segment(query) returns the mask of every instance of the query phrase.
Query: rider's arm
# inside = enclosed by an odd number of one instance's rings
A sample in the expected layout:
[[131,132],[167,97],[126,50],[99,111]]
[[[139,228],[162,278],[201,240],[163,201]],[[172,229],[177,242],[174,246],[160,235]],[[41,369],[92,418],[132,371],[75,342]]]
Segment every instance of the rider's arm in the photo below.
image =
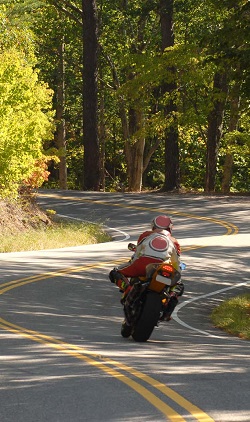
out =
[[172,241],[174,244],[177,254],[180,256],[181,252],[181,247],[179,243],[175,237],[172,236],[170,237]]
[[146,231],[142,233],[139,237],[137,241],[137,245],[138,245],[147,237],[151,234],[152,234],[152,231]]

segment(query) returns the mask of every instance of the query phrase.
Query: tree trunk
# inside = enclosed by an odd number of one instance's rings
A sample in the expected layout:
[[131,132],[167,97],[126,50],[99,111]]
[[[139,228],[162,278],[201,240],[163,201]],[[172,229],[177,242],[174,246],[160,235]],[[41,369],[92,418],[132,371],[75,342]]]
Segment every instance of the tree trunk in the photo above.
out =
[[[230,114],[229,129],[228,131],[229,133],[237,130],[239,116],[240,96],[240,83],[236,81],[231,91],[230,110]],[[233,167],[233,155],[230,151],[226,155],[225,159],[223,175],[222,186],[222,193],[226,194],[230,193],[230,188],[232,179]],[[229,142],[229,149],[232,141]]]
[[63,40],[60,44],[58,51],[59,53],[58,78],[57,89],[57,94],[56,113],[57,129],[55,139],[56,144],[59,151],[60,160],[59,165],[59,185],[60,189],[67,190],[67,177],[66,154],[66,134],[64,114],[65,104],[65,75],[64,52],[65,46]]
[[105,190],[105,142],[106,136],[105,119],[104,117],[105,107],[104,89],[103,85],[102,78],[101,76],[100,89],[102,93],[102,94],[100,98],[100,120],[99,129],[100,149],[100,187],[104,192]]
[[214,76],[213,94],[214,96],[213,107],[208,117],[207,145],[206,166],[205,192],[214,192],[215,190],[216,170],[220,141],[222,133],[223,119],[227,93],[228,89],[227,77],[225,73],[221,73],[217,72]]
[[227,153],[225,157],[225,159],[223,171],[222,191],[223,194],[227,194],[230,193],[230,188],[232,177],[233,160],[233,156],[231,153]]
[[[140,135],[136,136],[136,132],[142,127],[143,123],[143,111],[139,110],[130,109],[129,114],[129,128],[130,138],[127,139],[125,143],[125,153],[127,165],[128,185],[128,191],[140,192],[142,185],[143,163],[143,157],[145,145],[145,140],[144,136]],[[135,134],[136,139],[132,139],[134,134]]]
[[84,169],[83,188],[86,190],[100,190],[100,157],[98,133],[98,129],[97,106],[98,102],[97,93],[97,81],[98,67],[97,63],[98,53],[97,26],[97,17],[96,4],[95,0],[82,0],[83,22],[83,134],[84,156]]
[[[165,191],[170,191],[174,189],[179,189],[180,185],[179,149],[178,140],[178,125],[176,115],[177,108],[173,98],[173,94],[176,90],[177,87],[174,81],[176,69],[173,67],[169,70],[173,77],[173,81],[162,86],[162,93],[168,93],[170,97],[170,101],[165,107],[164,113],[167,120],[169,117],[174,122],[166,129],[165,140],[165,181],[163,189]],[[173,12],[174,0],[160,0],[159,7],[160,5],[160,22],[161,26],[162,52],[166,48],[174,45],[173,16]]]
[[[124,143],[124,150],[127,169],[128,191],[136,192],[140,192],[142,187],[143,162],[145,143],[145,137],[140,132],[144,121],[143,118],[144,114],[142,109],[135,109],[128,105],[128,112],[126,109],[126,105],[122,96],[119,96],[119,112],[121,120]],[[132,46],[132,50],[140,53],[143,46],[142,39],[143,41],[143,29],[145,21],[143,17],[138,25],[138,32],[137,36],[138,42],[138,46],[136,43]],[[113,62],[108,58],[112,70],[114,85],[116,89],[119,89],[120,85],[119,79]],[[121,6],[125,11],[128,6],[127,0],[121,0]],[[128,80],[134,77],[132,73],[128,70],[127,78]],[[124,35],[123,30],[121,36]]]
[[140,134],[140,129],[142,129],[143,121],[143,111],[130,108],[127,114],[124,102],[122,98],[120,98],[119,105],[119,112],[121,120],[124,143],[124,150],[127,167],[128,191],[133,191],[140,192],[142,186],[143,162],[145,143],[145,139],[144,135]]

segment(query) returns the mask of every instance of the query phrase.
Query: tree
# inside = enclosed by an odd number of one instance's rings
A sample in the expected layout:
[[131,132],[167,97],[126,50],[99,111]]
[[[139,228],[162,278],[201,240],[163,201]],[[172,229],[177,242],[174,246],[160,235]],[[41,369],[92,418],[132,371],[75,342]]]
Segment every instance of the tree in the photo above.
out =
[[52,114],[48,111],[51,106],[52,93],[45,84],[38,82],[37,72],[28,64],[25,55],[13,49],[9,49],[0,53],[0,95],[1,99],[0,110],[1,121],[0,132],[0,195],[3,197],[9,196],[16,197],[18,194],[18,190],[23,181],[26,181],[37,169],[39,161],[43,159],[43,141],[52,136]]
[[[207,53],[211,54],[213,60],[216,65],[216,70],[214,76],[214,81],[212,97],[212,108],[208,116],[207,145],[206,177],[205,184],[205,191],[212,192],[215,190],[216,182],[216,171],[218,160],[218,154],[223,131],[231,131],[232,125],[235,126],[235,109],[233,112],[234,118],[232,114],[233,104],[235,97],[229,104],[229,110],[231,107],[231,116],[229,124],[226,129],[224,119],[227,103],[227,97],[230,86],[235,84],[234,78],[236,74],[237,83],[239,83],[238,77],[240,73],[235,70],[240,68],[239,63],[239,58],[241,61],[242,50],[244,43],[242,36],[242,31],[238,31],[238,27],[243,25],[241,21],[244,22],[247,10],[246,7],[250,8],[245,1],[232,2],[227,0],[218,6],[214,5],[215,12],[220,11],[220,25],[215,26],[212,37],[208,37],[210,44],[207,48]],[[229,156],[226,157],[227,165],[232,166],[232,162]],[[226,180],[224,177],[224,191],[226,188]],[[227,179],[229,174],[227,170]],[[244,31],[245,33],[245,28],[243,23]],[[235,96],[239,97],[239,93]]]
[[[110,68],[112,79],[111,83],[116,94],[116,99],[121,128],[122,148],[124,152],[124,157],[126,165],[127,181],[127,189],[130,191],[141,191],[142,183],[142,177],[144,165],[144,157],[145,135],[143,130],[145,121],[145,113],[143,102],[134,97],[133,82],[136,83],[137,71],[134,64],[137,57],[141,57],[145,50],[144,43],[145,28],[147,24],[148,16],[148,11],[144,3],[135,5],[125,2],[117,2],[117,5],[113,5],[113,13],[117,16],[116,25],[114,20],[109,28],[114,31],[115,37],[110,40],[107,28],[107,15],[101,10],[102,30],[100,40],[102,47],[102,54]],[[128,35],[126,24],[130,26],[131,31]]]
[[83,122],[83,142],[84,150],[83,173],[82,187],[86,190],[100,190],[100,157],[98,131],[98,112],[97,108],[98,100],[97,82],[98,66],[97,13],[95,0],[84,0],[78,5],[70,1],[62,0],[60,3],[53,0],[48,0],[49,3],[53,5],[64,14],[81,26],[82,30],[82,48],[83,52],[82,67],[82,84],[83,106],[82,120]]
[[82,0],[82,9],[83,39],[83,125],[84,159],[84,182],[83,187],[87,190],[100,190],[100,157],[98,133],[98,114],[97,107],[98,103],[97,90],[98,60],[97,18],[97,13],[95,0]]
[[[162,78],[156,77],[157,67],[161,50],[159,41],[160,37],[158,9],[158,2],[139,1],[135,2],[123,2],[113,6],[113,14],[116,18],[111,23],[107,23],[105,14],[102,20],[104,28],[101,38],[103,53],[107,62],[110,66],[112,78],[112,85],[116,94],[115,98],[117,102],[121,124],[121,135],[123,143],[127,175],[127,185],[129,191],[140,191],[142,187],[142,176],[146,171],[155,152],[164,138],[163,127],[170,126],[162,114],[162,106],[158,107],[165,94],[159,87],[166,78],[166,74]],[[153,96],[156,91],[162,95],[160,99]]]
[[[164,106],[164,114],[166,119],[171,119],[172,123],[169,128],[166,129],[165,140],[165,181],[163,190],[168,191],[175,189],[179,189],[180,185],[179,151],[178,140],[178,125],[176,116],[177,108],[175,98],[177,86],[175,80],[176,67],[172,66],[169,70],[171,81],[165,83],[162,87],[163,94],[167,93],[169,97],[168,103]],[[165,49],[174,45],[173,16],[174,0],[160,0],[159,4],[162,46],[163,53]]]
[[[238,129],[239,114],[240,100],[240,83],[235,82],[233,85],[229,94],[230,98],[230,109],[229,118],[228,133],[232,136],[232,133]],[[222,192],[227,195],[230,191],[230,187],[232,179],[233,163],[233,154],[230,147],[234,141],[230,135],[230,139],[228,141],[228,150],[225,156],[224,169],[223,173],[222,188]]]
[[[231,126],[229,115],[232,108],[232,88],[235,83],[241,85],[240,93],[242,106],[238,111],[238,118],[246,106],[246,102],[242,100],[242,96],[246,97],[246,83],[249,66],[246,66],[246,61],[249,56],[248,40],[249,36],[249,2],[245,1],[234,2],[227,0],[220,2],[215,1],[199,3],[195,0],[179,2],[175,18],[177,35],[176,64],[178,72],[179,92],[182,103],[178,111],[182,113],[178,122],[183,126],[188,124],[194,140],[194,131],[206,146],[206,160],[203,165],[206,167],[205,184],[204,188],[208,193],[221,188],[220,174],[218,171],[222,153],[226,150],[224,141],[229,139],[226,135]],[[185,45],[186,53],[181,52],[182,45]],[[183,137],[184,131],[182,126],[181,131]],[[194,161],[197,167],[197,161],[195,156]],[[238,73],[237,68],[242,69]]]
[[58,47],[58,55],[59,59],[58,66],[58,77],[57,90],[56,113],[56,117],[57,129],[55,133],[55,137],[56,143],[59,153],[59,185],[60,189],[67,190],[67,167],[66,156],[67,152],[66,145],[66,138],[65,115],[65,60],[64,56],[65,52],[65,48],[64,37]]
[[222,135],[223,120],[228,89],[228,85],[227,76],[224,70],[221,72],[216,72],[214,76],[213,92],[214,96],[213,101],[211,112],[209,114],[208,119],[207,142],[206,172],[205,189],[206,192],[210,192],[214,191],[215,187],[216,168],[217,166],[219,146]]
[[22,5],[18,2],[5,2],[9,6],[7,19],[5,6],[0,5],[0,18],[2,24],[0,38],[0,114],[1,118],[0,133],[0,196],[5,197],[17,197],[21,185],[32,179],[32,187],[39,187],[47,177],[47,162],[49,158],[44,156],[43,142],[47,139],[52,137],[53,125],[53,113],[51,109],[52,92],[45,83],[39,81],[38,73],[35,69],[36,61],[34,53],[34,38],[27,24],[20,19],[19,7],[25,7],[35,3],[30,1]]
[[[101,186],[105,188],[104,173],[111,177],[106,180],[106,189],[122,187],[132,191],[139,191],[144,187],[162,187],[166,190],[178,189],[180,184],[188,188],[204,188],[204,179],[208,184],[208,191],[221,188],[223,164],[228,178],[223,181],[223,189],[229,185],[232,173],[232,187],[247,186],[242,176],[249,160],[243,154],[247,147],[249,83],[249,2],[225,0],[219,3],[215,0],[201,3],[196,0],[151,0],[119,1],[96,0],[96,4],[90,1],[22,0],[13,1],[3,0],[7,4],[11,4],[11,17],[18,9],[20,17],[18,23],[29,21],[36,36],[38,59],[36,66],[40,69],[39,78],[46,80],[55,91],[54,107],[57,112],[58,130],[63,122],[61,134],[66,130],[68,177],[70,188],[82,188],[85,178],[94,175],[95,180],[99,178],[92,169],[95,164],[102,175]],[[82,32],[88,14],[90,27],[99,30],[91,34],[95,45],[89,52],[91,60],[84,64],[84,55],[91,44],[82,40],[91,31]],[[238,97],[238,130],[233,130],[232,109]],[[83,73],[92,62],[92,81],[86,86],[82,83],[87,80]],[[83,116],[93,99],[94,110],[90,120]],[[64,41],[64,72],[58,71]],[[92,87],[94,94],[83,94],[83,89]],[[90,165],[87,176],[82,177],[83,169]],[[233,94],[235,85],[240,87],[238,95]],[[94,133],[94,137],[84,138],[88,131]],[[64,150],[59,146],[57,130],[55,137],[57,148]],[[101,159],[98,165],[99,148],[101,152]],[[54,172],[56,181],[59,172]],[[226,85],[223,78],[226,73]],[[175,33],[172,26],[174,19]],[[86,159],[91,154],[91,160]],[[21,15],[22,9],[26,14]],[[65,106],[61,107],[65,99]]]

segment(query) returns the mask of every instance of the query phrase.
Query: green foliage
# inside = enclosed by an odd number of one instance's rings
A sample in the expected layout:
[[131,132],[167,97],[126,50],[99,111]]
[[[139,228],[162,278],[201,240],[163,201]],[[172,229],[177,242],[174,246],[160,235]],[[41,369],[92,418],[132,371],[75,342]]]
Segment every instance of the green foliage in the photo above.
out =
[[204,141],[197,130],[188,128],[190,129],[185,128],[184,130],[180,130],[180,159],[181,183],[184,188],[189,189],[199,190],[203,188],[205,175],[205,165],[204,167],[206,151],[206,146]]
[[7,5],[5,6],[2,5],[3,2],[0,3],[0,25],[1,29],[0,34],[0,52],[3,52],[9,49],[13,48],[20,52],[23,52],[30,64],[35,64],[34,46],[34,38],[32,33],[27,25],[27,22],[19,22],[14,11],[16,6],[15,2],[3,1]]
[[[99,100],[103,102],[100,133],[104,133],[106,182],[106,188],[114,190],[127,185],[124,149],[124,128],[120,112],[122,106],[127,116],[131,107],[142,112],[144,124],[129,137],[132,145],[140,137],[145,138],[144,158],[160,142],[151,158],[143,178],[144,188],[157,188],[161,186],[165,163],[163,148],[166,131],[174,119],[178,118],[181,179],[181,185],[189,189],[203,189],[206,164],[206,149],[207,117],[216,100],[221,98],[221,93],[213,93],[213,77],[217,70],[227,71],[229,90],[237,83],[240,87],[239,125],[237,131],[229,132],[230,111],[232,98],[228,97],[223,125],[223,138],[220,146],[217,179],[217,187],[220,191],[225,156],[229,153],[233,155],[232,191],[249,191],[249,97],[250,77],[249,66],[250,54],[249,43],[250,39],[249,20],[250,3],[246,0],[209,0],[202,2],[195,0],[174,0],[175,45],[161,53],[161,38],[159,22],[159,0],[137,0],[128,2],[97,0],[99,24],[99,42],[100,46],[99,65]],[[41,84],[43,92],[48,91],[45,85],[38,82],[42,78],[54,92],[53,102],[55,108],[57,100],[59,45],[65,42],[65,94],[66,104],[64,116],[66,122],[68,179],[70,188],[80,189],[83,163],[82,125],[82,27],[76,23],[74,9],[81,9],[81,1],[27,0],[0,0],[0,49],[2,53],[13,49],[23,54],[29,65],[35,65],[41,71],[30,75],[35,75],[37,85]],[[21,98],[35,110],[32,101],[28,100],[26,91],[19,79],[8,98],[1,97],[0,112],[6,127],[8,123],[8,139],[17,139],[14,127],[18,128],[20,145],[28,144],[28,137],[36,139],[39,152],[46,134],[36,135],[25,129],[25,120],[31,115],[22,104]],[[0,153],[12,157],[13,167],[17,168],[17,160],[10,150],[11,142],[0,139]],[[58,174],[57,164],[50,165],[51,175],[47,186],[57,186]],[[165,108],[173,100],[177,106],[177,113],[165,116]],[[175,81],[177,89],[170,94],[164,94],[164,85]],[[20,167],[20,173],[11,175],[19,181],[25,171],[21,170],[30,159],[24,158]],[[56,147],[50,137],[45,144],[45,148]],[[14,103],[16,117],[11,114],[12,102],[16,98]],[[39,154],[32,152],[34,160],[39,160]],[[13,60],[9,74],[15,73]],[[48,108],[46,104],[41,106],[42,113]],[[33,140],[28,148],[33,151]],[[68,13],[62,12],[64,6]],[[177,72],[172,72],[173,66]]]
[[18,188],[22,181],[30,177],[36,168],[36,163],[42,156],[42,141],[52,136],[52,113],[47,111],[51,105],[51,92],[46,85],[38,81],[38,75],[27,62],[24,54],[18,52],[14,49],[3,51],[0,55],[0,117],[1,121],[0,132],[0,193],[2,197],[7,196],[17,196]]
[[[82,125],[82,39],[81,26],[76,24],[74,20],[60,10],[53,6],[54,1],[46,1],[40,11],[40,14],[36,14],[31,25],[36,42],[37,56],[37,66],[40,70],[40,74],[44,80],[54,92],[53,99],[53,105],[55,109],[57,105],[57,87],[60,82],[58,68],[60,60],[59,48],[64,42],[65,49],[64,54],[65,102],[64,117],[66,124],[67,157],[68,188],[73,189],[79,189],[82,183],[83,163],[83,153],[82,138],[83,134]],[[48,183],[46,181],[44,187],[58,187],[58,165],[53,162],[49,168],[51,172]],[[56,148],[54,140],[45,143],[45,149]]]
[[249,152],[246,156],[238,154],[234,157],[233,173],[232,182],[232,192],[244,192],[249,193],[250,179],[250,157]]

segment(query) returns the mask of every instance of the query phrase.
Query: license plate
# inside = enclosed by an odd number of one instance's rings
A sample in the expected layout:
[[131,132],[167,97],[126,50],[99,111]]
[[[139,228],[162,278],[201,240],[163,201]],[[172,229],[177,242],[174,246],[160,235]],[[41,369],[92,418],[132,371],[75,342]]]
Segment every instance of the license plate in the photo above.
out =
[[171,286],[172,282],[173,281],[169,278],[163,276],[159,274],[157,274],[156,279],[156,281],[163,283],[166,285]]

